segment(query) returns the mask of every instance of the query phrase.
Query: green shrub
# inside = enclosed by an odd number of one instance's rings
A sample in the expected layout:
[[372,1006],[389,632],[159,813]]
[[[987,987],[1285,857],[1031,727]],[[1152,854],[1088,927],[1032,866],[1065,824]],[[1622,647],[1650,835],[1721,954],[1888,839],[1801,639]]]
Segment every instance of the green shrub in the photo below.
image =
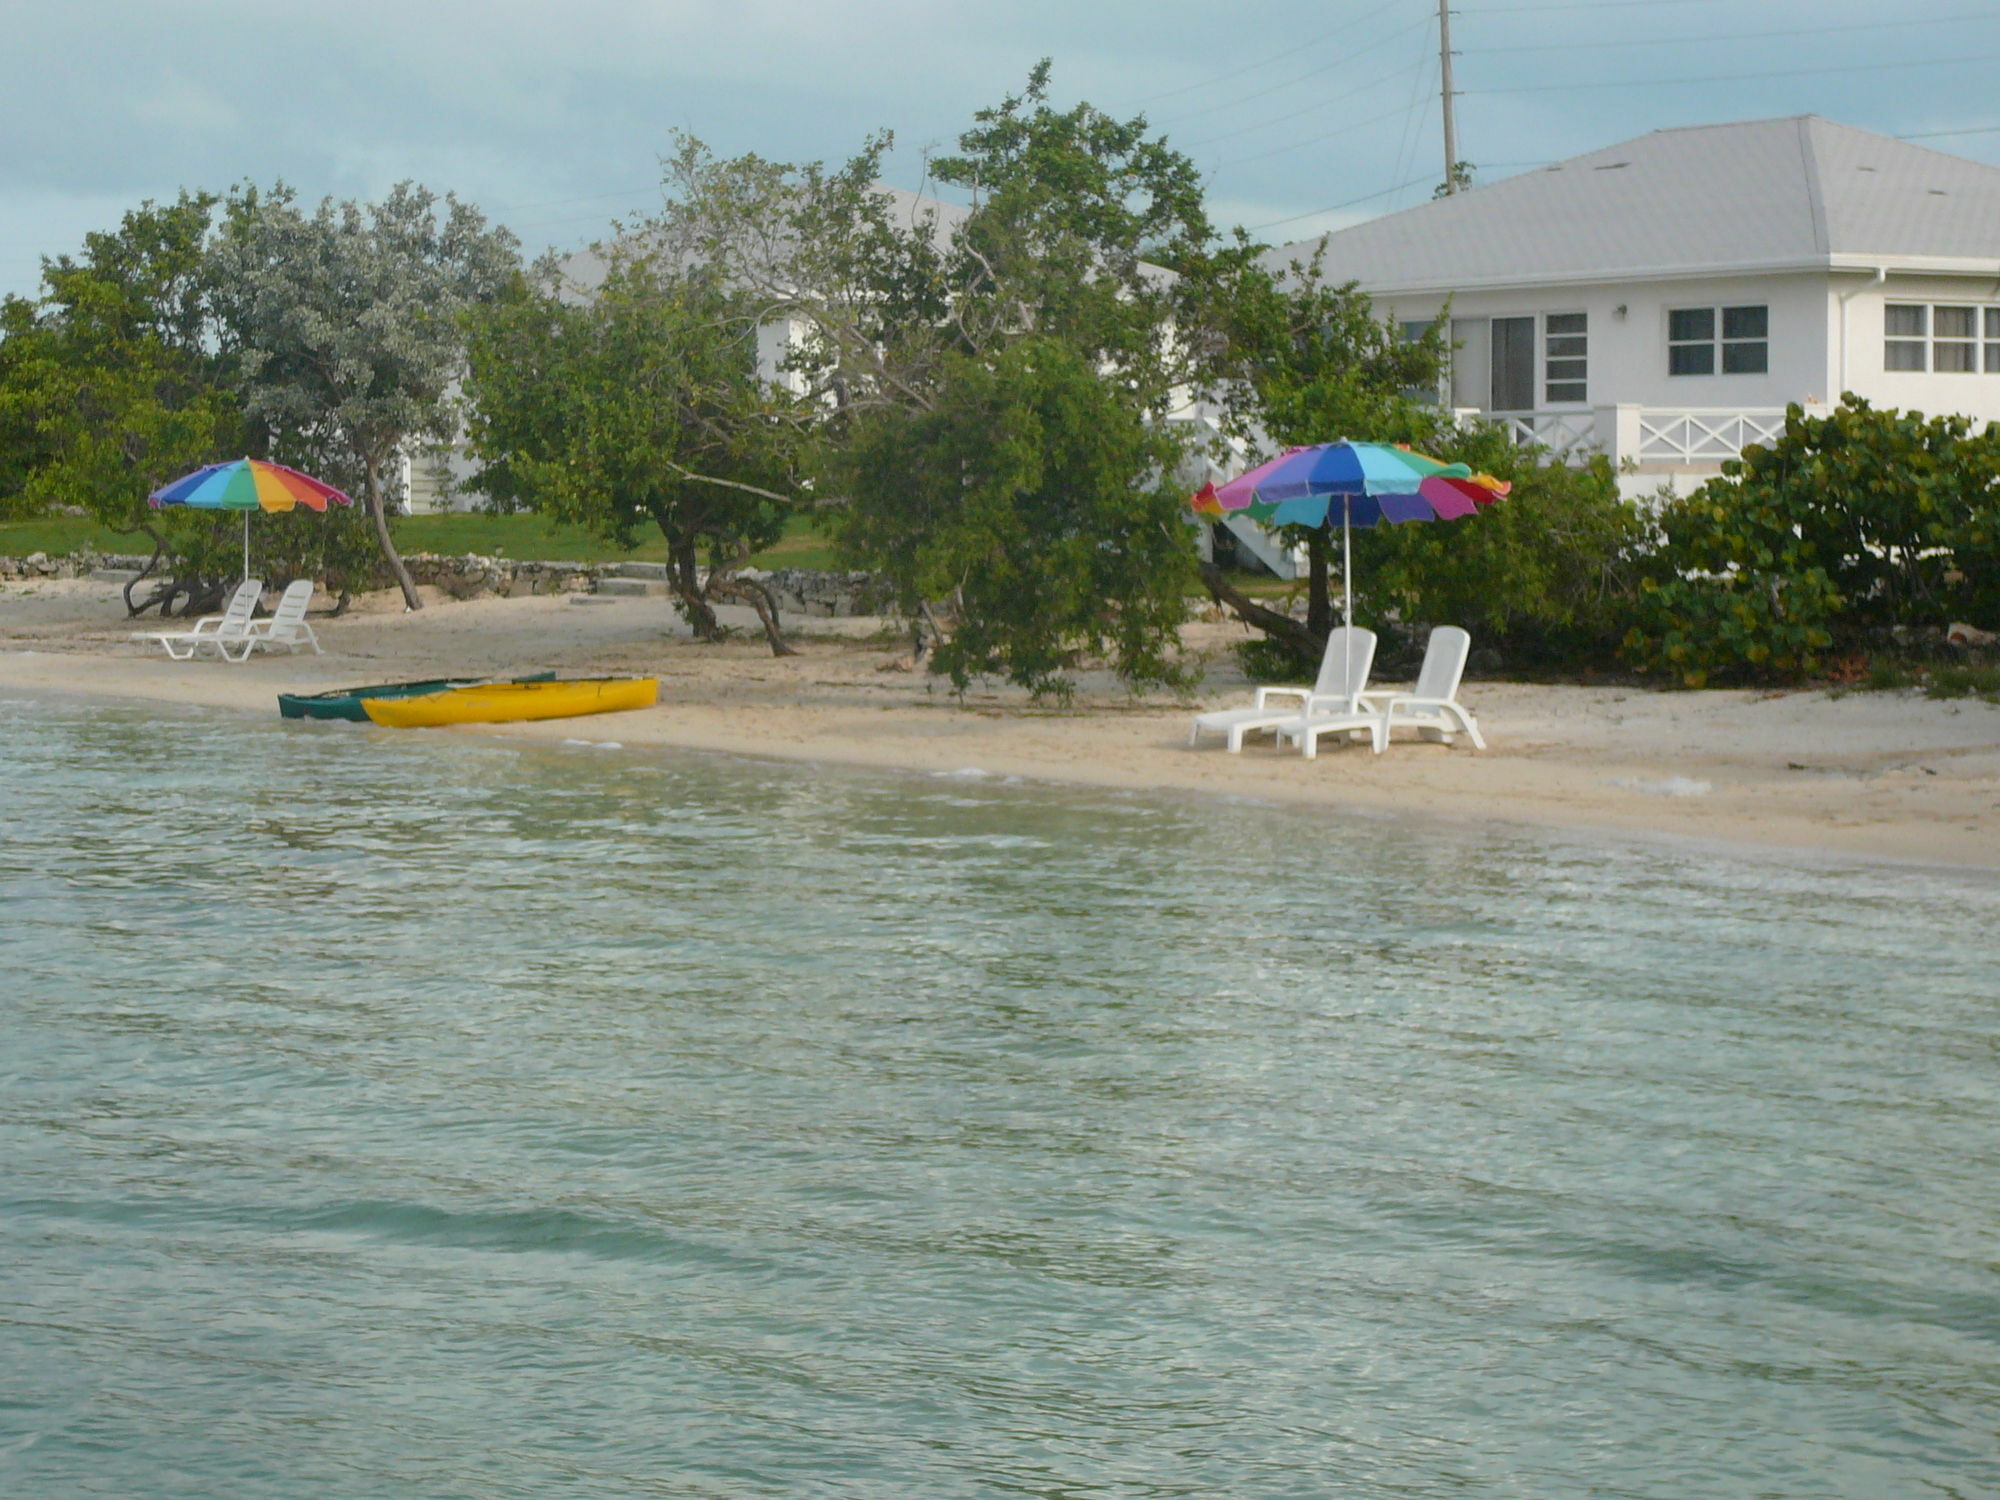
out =
[[1814,672],[1830,647],[1862,648],[1892,626],[1933,628],[1952,618],[1987,618],[2000,602],[2000,427],[1973,434],[1966,418],[1875,410],[1851,394],[1826,418],[1807,418],[1797,404],[1789,407],[1784,432],[1772,446],[1751,445],[1716,480],[1662,508],[1660,574],[1643,591],[1623,652],[1639,668],[1669,673],[1691,687],[1716,679],[1794,679]]

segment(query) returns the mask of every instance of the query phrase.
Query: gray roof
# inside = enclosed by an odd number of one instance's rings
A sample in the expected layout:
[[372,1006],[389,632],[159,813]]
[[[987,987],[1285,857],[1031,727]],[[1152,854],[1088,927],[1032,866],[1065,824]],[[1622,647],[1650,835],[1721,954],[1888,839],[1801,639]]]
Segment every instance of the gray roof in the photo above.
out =
[[[1807,116],[1660,131],[1324,236],[1327,274],[1374,289],[1442,289],[1788,269],[1882,261],[1901,267],[2000,271],[2000,168]],[[1308,258],[1321,241],[1307,239],[1270,252],[1273,267]]]

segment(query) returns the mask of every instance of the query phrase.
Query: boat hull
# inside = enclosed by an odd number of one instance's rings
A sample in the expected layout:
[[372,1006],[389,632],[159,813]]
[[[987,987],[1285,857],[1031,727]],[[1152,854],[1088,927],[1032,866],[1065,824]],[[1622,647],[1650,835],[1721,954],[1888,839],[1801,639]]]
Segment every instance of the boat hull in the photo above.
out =
[[[490,682],[489,677],[460,677],[375,685],[335,690],[314,694],[278,694],[280,713],[285,718],[368,722],[368,716],[362,705],[364,699],[390,699],[432,694],[450,689]],[[552,671],[509,680],[520,682],[546,681],[555,677]]]
[[433,727],[467,723],[506,722],[573,717],[648,707],[658,701],[658,683],[656,678],[609,678],[558,681],[481,684],[451,688],[415,697],[362,699],[362,705],[370,720],[386,727]]

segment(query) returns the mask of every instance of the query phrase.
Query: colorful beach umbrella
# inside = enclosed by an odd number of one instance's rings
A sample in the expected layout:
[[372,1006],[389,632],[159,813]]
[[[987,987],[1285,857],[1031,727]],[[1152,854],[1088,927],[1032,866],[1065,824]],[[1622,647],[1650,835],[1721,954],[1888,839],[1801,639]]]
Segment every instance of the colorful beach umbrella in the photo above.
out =
[[280,464],[246,458],[205,466],[151,493],[147,502],[154,508],[182,507],[243,512],[244,576],[248,576],[248,521],[250,511],[282,512],[301,506],[323,513],[330,502],[348,506],[354,502],[346,494],[302,472]]
[[1214,517],[1242,514],[1269,527],[1292,525],[1331,528],[1337,518],[1342,530],[1343,623],[1352,626],[1351,529],[1385,523],[1461,519],[1503,498],[1512,486],[1460,463],[1445,463],[1400,445],[1343,441],[1290,449],[1220,486],[1206,484],[1189,502],[1197,514]]

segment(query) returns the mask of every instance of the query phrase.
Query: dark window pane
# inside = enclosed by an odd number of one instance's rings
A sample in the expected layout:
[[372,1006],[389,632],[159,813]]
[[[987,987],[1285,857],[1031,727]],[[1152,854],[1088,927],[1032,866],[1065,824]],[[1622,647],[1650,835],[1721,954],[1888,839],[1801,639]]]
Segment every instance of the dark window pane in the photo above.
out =
[[1547,379],[1568,381],[1581,380],[1587,378],[1587,361],[1580,359],[1552,359],[1547,362],[1545,373]]
[[1582,382],[1550,382],[1547,387],[1547,399],[1552,403],[1582,403],[1585,399],[1586,385]]
[[1713,309],[1707,308],[1672,310],[1669,315],[1669,339],[1676,342],[1703,341],[1713,339],[1715,329],[1715,314]]
[[1546,352],[1550,358],[1580,358],[1586,356],[1588,340],[1581,336],[1560,336],[1548,338]]
[[1977,371],[1977,345],[1968,342],[1964,343],[1940,341],[1934,344],[1934,369],[1938,372],[1961,373]]
[[1985,310],[1985,328],[1986,336],[1991,339],[2000,339],[2000,307],[1990,307]]
[[1722,368],[1724,373],[1768,373],[1768,344],[1763,341],[1737,343],[1725,343],[1722,347]]
[[1962,339],[1977,337],[1977,309],[1970,307],[1941,306],[1934,309],[1934,337]]
[[1545,328],[1548,334],[1584,334],[1587,330],[1587,315],[1582,313],[1547,315]]
[[1985,346],[1985,368],[1987,373],[1992,374],[2000,373],[2000,343],[1990,343]]
[[1885,369],[1889,371],[1920,372],[1927,369],[1926,354],[1926,345],[1920,342],[1896,341],[1892,340],[1887,342],[1885,354]]
[[1766,306],[1742,306],[1722,308],[1722,336],[1726,339],[1762,339],[1768,336],[1768,310]]
[[1927,307],[1920,305],[1892,305],[1887,306],[1885,332],[1891,337],[1921,337],[1928,332]]
[[1709,375],[1714,373],[1714,345],[1709,343],[1672,346],[1669,350],[1670,375]]

